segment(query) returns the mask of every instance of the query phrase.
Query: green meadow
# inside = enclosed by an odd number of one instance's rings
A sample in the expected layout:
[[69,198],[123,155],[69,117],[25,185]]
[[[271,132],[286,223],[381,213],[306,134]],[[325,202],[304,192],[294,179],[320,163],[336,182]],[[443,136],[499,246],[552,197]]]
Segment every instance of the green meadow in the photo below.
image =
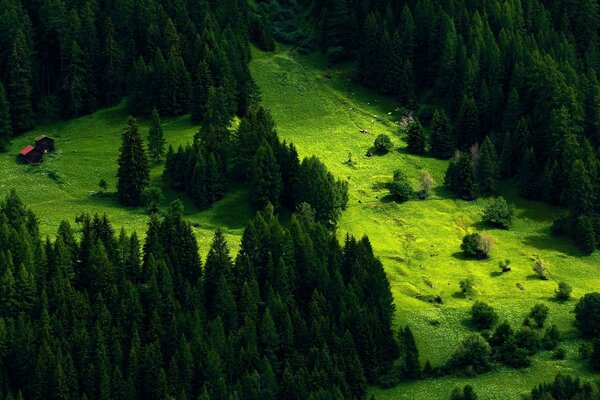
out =
[[[335,175],[349,181],[350,202],[337,227],[340,240],[348,233],[358,236],[368,235],[388,274],[397,306],[397,326],[409,324],[413,329],[424,363],[427,359],[435,366],[443,364],[455,347],[471,330],[467,322],[469,309],[475,298],[490,304],[517,328],[535,303],[544,302],[550,307],[549,323],[556,323],[565,337],[566,360],[556,361],[548,351],[535,357],[531,367],[523,370],[502,369],[474,378],[448,377],[407,383],[390,390],[372,389],[377,399],[446,399],[454,386],[473,384],[481,399],[517,399],[541,381],[550,379],[558,372],[593,377],[579,358],[573,312],[575,301],[557,303],[552,299],[558,281],[566,281],[573,286],[575,299],[599,288],[600,253],[584,257],[568,240],[550,236],[552,219],[565,210],[520,199],[507,183],[501,194],[516,205],[516,217],[511,230],[489,230],[497,242],[490,261],[465,261],[460,252],[460,241],[467,232],[487,230],[481,223],[481,214],[488,198],[470,203],[454,199],[442,186],[447,162],[407,154],[403,135],[396,123],[400,118],[394,101],[364,90],[351,82],[351,66],[329,68],[321,56],[299,56],[284,50],[274,54],[254,51],[251,71],[260,88],[263,104],[272,111],[281,138],[295,143],[301,156],[317,155]],[[149,218],[142,209],[120,207],[112,196],[116,183],[116,159],[127,115],[125,104],[74,120],[42,126],[14,140],[9,151],[0,156],[0,197],[14,187],[21,197],[39,216],[42,232],[51,236],[63,218],[75,225],[75,216],[81,213],[106,213],[115,226],[142,233]],[[225,198],[207,210],[200,210],[185,200],[185,211],[194,228],[204,257],[213,232],[218,226],[225,231],[232,249],[236,249],[245,223],[253,215],[246,188],[233,188]],[[435,186],[428,200],[414,200],[401,204],[388,201],[382,184],[389,180],[396,169],[405,171],[416,185],[421,171],[428,171],[435,179]],[[18,151],[42,133],[56,138],[57,153],[47,156],[43,164],[30,166],[16,162]],[[175,147],[191,141],[198,128],[186,117],[163,120],[167,142]],[[390,134],[396,148],[387,155],[367,157],[367,153],[378,133]],[[178,196],[164,187],[160,178],[163,164],[152,165],[152,183],[163,188],[168,202]],[[537,257],[545,261],[551,277],[548,281],[540,281],[531,270]],[[471,299],[459,296],[459,280],[473,278],[476,293]],[[512,272],[499,274],[498,261],[511,259]],[[110,184],[107,193],[99,193],[98,182],[103,178]],[[149,121],[139,120],[142,131],[146,135]],[[442,305],[426,301],[439,295]]]

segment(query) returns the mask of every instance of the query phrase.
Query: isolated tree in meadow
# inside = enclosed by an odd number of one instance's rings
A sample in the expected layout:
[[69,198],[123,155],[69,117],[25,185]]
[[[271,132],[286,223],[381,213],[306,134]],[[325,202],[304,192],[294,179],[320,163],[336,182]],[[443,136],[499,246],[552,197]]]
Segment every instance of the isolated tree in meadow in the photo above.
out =
[[485,208],[483,212],[483,221],[488,224],[500,227],[504,229],[508,229],[512,223],[512,219],[514,215],[514,205],[508,203],[503,197],[499,197],[491,200],[489,204]]
[[128,125],[122,136],[122,143],[118,160],[117,185],[117,195],[120,202],[125,205],[137,206],[141,204],[141,195],[143,190],[147,185],[149,181],[149,168],[148,161],[137,123],[136,119],[130,116],[127,123]]
[[161,122],[160,117],[156,108],[154,108],[152,112],[150,126],[148,136],[148,152],[152,160],[157,163],[161,161],[162,156],[165,154],[165,145],[164,134]]
[[10,143],[12,136],[12,126],[10,116],[10,112],[9,105],[4,87],[4,86],[0,80],[0,152],[5,151]]
[[376,138],[374,142],[374,147],[375,151],[379,154],[387,154],[393,147],[393,145],[389,136],[385,134],[381,134],[376,137]]
[[281,173],[273,152],[269,144],[264,141],[258,149],[252,163],[252,178],[251,183],[252,201],[255,206],[260,209],[264,208],[268,202],[277,207],[279,203],[282,187]]
[[413,195],[413,189],[409,181],[407,176],[401,171],[397,170],[394,173],[392,182],[388,183],[388,188],[391,196],[395,201],[399,202],[403,202],[409,200]]
[[481,193],[487,194],[496,192],[500,176],[500,167],[497,153],[494,145],[490,138],[486,137],[481,147],[479,159],[477,165],[477,178],[478,188]]
[[498,315],[492,307],[485,303],[478,301],[471,307],[471,319],[476,328],[480,330],[491,329],[498,319]]
[[434,182],[433,178],[429,172],[423,171],[422,171],[419,178],[419,183],[420,187],[419,196],[421,199],[425,199],[429,196],[432,186],[433,188]]
[[452,157],[455,148],[449,120],[443,109],[436,109],[433,116],[431,130],[430,149],[431,153],[436,157],[443,159],[447,159]]
[[420,122],[416,118],[407,126],[407,148],[410,153],[415,154],[424,154],[426,146],[426,141],[425,132]]
[[542,328],[548,316],[549,312],[549,307],[542,303],[538,303],[530,310],[529,317],[535,321],[538,328]]
[[27,43],[24,35],[22,31],[18,30],[10,53],[7,62],[7,73],[6,90],[11,112],[11,117],[13,124],[13,130],[18,133],[34,128],[35,123],[32,101],[32,72],[31,61]]
[[555,291],[555,295],[557,300],[564,301],[568,300],[571,298],[572,288],[567,282],[561,281],[558,285],[557,289]]

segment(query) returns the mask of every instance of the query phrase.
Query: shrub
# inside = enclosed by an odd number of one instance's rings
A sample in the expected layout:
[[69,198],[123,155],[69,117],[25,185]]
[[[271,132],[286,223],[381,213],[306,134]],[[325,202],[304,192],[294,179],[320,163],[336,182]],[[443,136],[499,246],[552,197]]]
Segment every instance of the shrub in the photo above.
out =
[[514,337],[516,342],[517,346],[524,349],[531,355],[535,354],[539,349],[541,344],[541,340],[535,331],[528,327],[523,327],[518,331],[516,332]]
[[534,273],[542,280],[549,280],[548,276],[547,269],[544,262],[540,259],[539,259],[535,261],[533,268]]
[[508,229],[511,225],[514,214],[514,205],[510,204],[502,197],[493,198],[483,212],[483,221],[487,224],[505,229]]
[[420,180],[419,178],[420,185],[419,198],[423,200],[427,198],[429,195],[432,187],[434,183],[434,181],[431,175],[427,172],[423,171],[420,175]]
[[477,400],[478,398],[472,386],[471,385],[467,385],[462,389],[458,388],[458,387],[453,390],[450,397],[450,400]]
[[477,301],[472,307],[471,310],[471,319],[473,324],[476,328],[480,330],[491,329],[497,320],[498,316],[492,307],[485,303]]
[[413,194],[413,190],[407,177],[403,172],[399,171],[394,171],[393,181],[388,184],[388,188],[391,196],[395,201],[399,202],[403,202],[409,200]]
[[158,212],[158,207],[160,203],[165,199],[160,188],[152,186],[147,186],[142,192],[142,200],[146,210],[149,213],[154,213]]
[[562,301],[566,301],[570,299],[571,298],[572,288],[569,284],[563,281],[559,282],[558,287],[555,292],[556,299]]
[[550,350],[555,348],[560,340],[560,333],[556,325],[553,325],[546,329],[542,341],[544,348]]
[[565,348],[561,347],[557,347],[559,348],[556,348],[553,354],[554,359],[559,360],[564,360],[566,357],[566,352]]
[[471,370],[477,374],[486,372],[490,370],[492,365],[491,356],[491,348],[489,345],[480,334],[472,334],[463,340],[452,354],[447,364],[447,368],[451,371],[457,372],[462,371],[467,371]]
[[468,279],[461,280],[459,283],[460,290],[463,295],[467,296],[473,293],[473,279],[471,278],[466,278]]
[[463,239],[461,246],[462,251],[469,257],[474,258],[480,259],[484,259],[488,257],[494,245],[494,240],[490,235],[486,234],[473,233],[471,234],[467,234]]
[[576,320],[576,326],[584,337],[600,337],[600,293],[595,292],[586,294],[578,303],[575,308]]
[[389,136],[384,134],[379,134],[376,138],[374,142],[374,148],[376,153],[381,154],[386,154],[393,149],[393,145]]
[[510,272],[511,270],[510,263],[512,262],[508,259],[499,262],[499,268],[500,268],[502,273]]
[[528,352],[524,348],[519,347],[514,336],[511,336],[501,345],[497,352],[496,357],[501,363],[514,368],[525,368],[529,366],[531,362],[530,361]]
[[549,311],[549,307],[544,304],[540,303],[535,305],[532,309],[529,314],[529,318],[530,317],[535,321],[538,328],[542,328],[548,315]]

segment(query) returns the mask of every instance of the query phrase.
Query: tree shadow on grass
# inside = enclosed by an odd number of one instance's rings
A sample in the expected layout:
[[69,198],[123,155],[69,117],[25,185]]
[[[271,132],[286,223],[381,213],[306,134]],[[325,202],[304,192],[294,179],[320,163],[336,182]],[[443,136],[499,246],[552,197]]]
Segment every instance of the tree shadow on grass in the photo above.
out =
[[460,251],[458,252],[453,252],[451,256],[456,259],[462,261],[468,261],[472,260],[463,253],[465,252]]
[[526,236],[523,241],[523,244],[542,250],[551,250],[559,252],[569,256],[584,256],[584,254],[575,247],[567,238],[554,236],[546,229],[538,230],[539,233]]

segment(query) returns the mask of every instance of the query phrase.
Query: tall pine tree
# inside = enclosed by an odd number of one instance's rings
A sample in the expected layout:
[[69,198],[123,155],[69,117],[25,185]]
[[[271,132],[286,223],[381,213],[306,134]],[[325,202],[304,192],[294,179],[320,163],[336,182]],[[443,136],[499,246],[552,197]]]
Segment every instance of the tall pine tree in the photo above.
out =
[[120,155],[118,160],[117,187],[117,195],[120,202],[125,205],[137,206],[141,204],[141,194],[143,190],[147,185],[149,181],[149,168],[148,161],[137,123],[136,119],[130,116],[127,123],[128,125],[122,136],[122,144],[120,150]]

